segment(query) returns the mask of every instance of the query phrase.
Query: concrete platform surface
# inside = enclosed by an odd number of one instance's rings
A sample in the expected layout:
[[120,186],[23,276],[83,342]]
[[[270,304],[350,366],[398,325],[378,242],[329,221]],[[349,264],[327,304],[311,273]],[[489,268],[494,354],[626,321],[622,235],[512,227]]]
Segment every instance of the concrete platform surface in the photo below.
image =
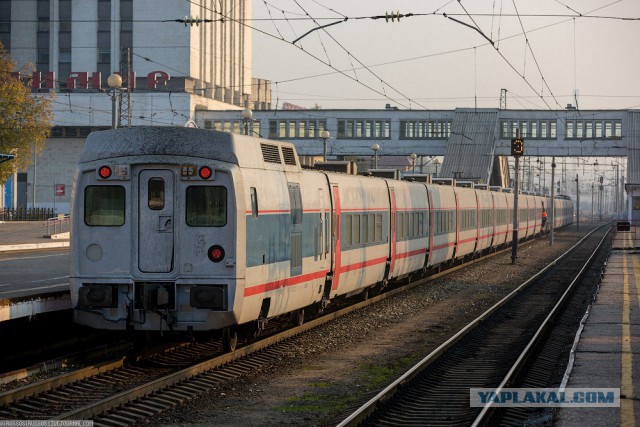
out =
[[58,233],[51,236],[47,236],[48,230],[44,221],[16,222],[0,222],[0,252],[6,252],[45,249],[69,247],[69,233]]
[[602,282],[579,340],[575,354],[575,361],[567,384],[567,388],[620,388],[620,406],[615,408],[598,406],[579,408],[559,408],[555,417],[555,426],[610,426],[614,425],[631,426],[640,425],[640,252],[637,248],[640,242],[634,233],[618,232],[614,239]]

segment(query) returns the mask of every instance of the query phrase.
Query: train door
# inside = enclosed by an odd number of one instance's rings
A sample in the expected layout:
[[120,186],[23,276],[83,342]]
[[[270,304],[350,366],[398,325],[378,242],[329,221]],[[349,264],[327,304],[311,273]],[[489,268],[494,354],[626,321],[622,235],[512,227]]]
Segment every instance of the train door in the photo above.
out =
[[332,267],[333,271],[332,290],[337,289],[339,284],[340,271],[342,267],[341,263],[341,207],[340,194],[338,185],[332,185],[333,203],[332,232]]
[[290,254],[291,258],[290,265],[290,276],[296,276],[302,274],[302,240],[303,218],[303,214],[301,194],[299,184],[295,183],[289,183],[288,185],[290,202],[290,213],[291,217],[290,230]]
[[173,270],[174,260],[174,173],[169,170],[141,170],[138,177],[138,267],[140,271],[148,273],[166,273]]
[[321,262],[321,266],[324,267],[326,266],[327,251],[326,250],[326,241],[327,237],[326,232],[326,224],[325,226],[326,219],[325,202],[324,195],[324,191],[321,187],[318,191],[318,195],[320,203],[320,215],[317,233],[318,235],[318,241],[316,246],[317,248],[318,258]]
[[390,223],[391,232],[390,236],[391,236],[390,242],[391,246],[391,261],[389,273],[386,277],[392,277],[394,269],[396,257],[396,253],[397,237],[396,233],[397,231],[397,209],[395,193],[394,189],[390,187],[389,189],[390,195],[391,217],[391,225]]

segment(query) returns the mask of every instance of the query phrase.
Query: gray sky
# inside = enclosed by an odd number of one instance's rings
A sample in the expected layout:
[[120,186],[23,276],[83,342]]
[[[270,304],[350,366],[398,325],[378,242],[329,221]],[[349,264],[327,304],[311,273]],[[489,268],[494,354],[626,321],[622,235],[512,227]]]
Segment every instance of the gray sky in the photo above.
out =
[[[507,107],[511,109],[561,109],[570,103],[575,104],[574,89],[578,90],[578,108],[583,109],[640,109],[640,20],[605,19],[599,17],[640,18],[640,0],[457,0],[401,1],[363,0],[254,0],[253,76],[272,81],[273,102],[288,102],[308,108],[317,104],[324,108],[383,108],[386,103],[407,109],[451,109],[457,107],[498,108],[501,88],[508,89]],[[392,12],[417,16],[401,18],[399,22],[356,18],[383,15]],[[292,42],[317,26],[340,22],[305,35],[294,46]],[[478,28],[482,33],[455,21],[450,18]]]

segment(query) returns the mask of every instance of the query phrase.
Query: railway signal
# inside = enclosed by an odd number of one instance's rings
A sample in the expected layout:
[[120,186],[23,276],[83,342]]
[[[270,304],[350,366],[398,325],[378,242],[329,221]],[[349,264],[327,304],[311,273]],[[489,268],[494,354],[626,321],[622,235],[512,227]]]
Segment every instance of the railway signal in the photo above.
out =
[[513,138],[511,142],[511,155],[515,157],[519,157],[523,155],[524,153],[524,140],[520,138]]

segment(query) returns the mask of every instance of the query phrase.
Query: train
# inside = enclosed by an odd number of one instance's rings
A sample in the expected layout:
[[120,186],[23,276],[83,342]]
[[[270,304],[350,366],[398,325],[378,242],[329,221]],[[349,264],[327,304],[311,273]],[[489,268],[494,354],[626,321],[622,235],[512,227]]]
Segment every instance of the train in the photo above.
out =
[[[386,284],[481,255],[511,243],[513,235],[514,196],[505,189],[435,184],[302,168],[293,143],[197,128],[161,127],[137,127],[94,132],[88,136],[74,176],[71,209],[72,215],[70,283],[74,322],[98,329],[136,331],[219,331],[226,349],[233,350],[244,327],[259,331],[272,318],[289,315],[300,324],[310,312],[316,313],[337,298],[363,295]],[[518,200],[518,239],[528,239],[542,232],[542,210],[554,204],[553,227],[560,228],[573,222],[573,202],[567,197],[551,198],[522,193]]]

